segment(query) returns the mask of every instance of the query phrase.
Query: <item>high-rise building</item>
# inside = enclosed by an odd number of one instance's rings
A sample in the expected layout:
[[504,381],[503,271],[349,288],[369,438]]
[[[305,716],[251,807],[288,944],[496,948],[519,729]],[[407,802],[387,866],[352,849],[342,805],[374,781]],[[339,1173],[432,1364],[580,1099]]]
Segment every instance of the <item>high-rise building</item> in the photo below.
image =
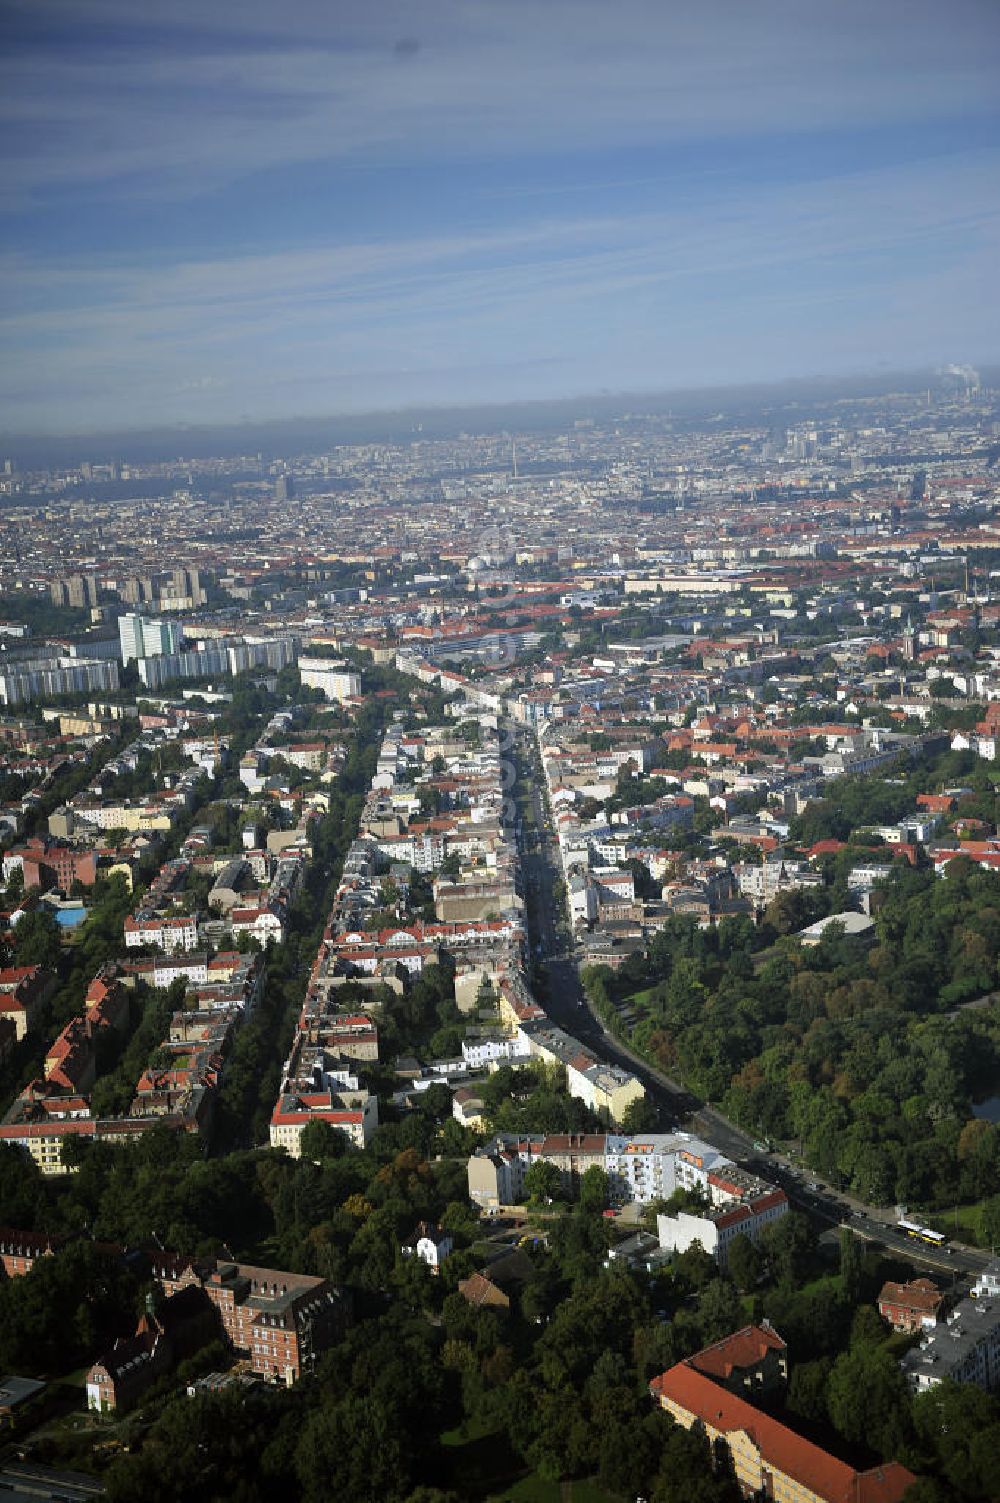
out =
[[171,594],[175,597],[189,598],[194,606],[204,603],[204,597],[201,586],[199,569],[178,566],[171,571]]
[[0,671],[0,704],[6,707],[39,701],[67,694],[116,691],[120,684],[118,663],[113,661],[77,661],[67,657],[36,664],[28,662],[6,671]]
[[119,633],[123,663],[148,657],[179,652],[183,633],[180,624],[157,619],[143,618],[134,612],[119,617]]
[[97,580],[92,576],[85,576],[74,574],[61,581],[65,588],[65,603],[72,607],[79,609],[85,609],[97,605]]
[[152,579],[145,577],[131,576],[123,581],[120,590],[121,597],[126,603],[135,604],[154,601],[155,595]]
[[180,650],[183,632],[179,623],[157,619],[143,621],[143,642],[146,656],[176,653]]
[[144,657],[144,622],[138,614],[128,613],[119,618],[119,631],[121,646],[121,654],[123,664]]

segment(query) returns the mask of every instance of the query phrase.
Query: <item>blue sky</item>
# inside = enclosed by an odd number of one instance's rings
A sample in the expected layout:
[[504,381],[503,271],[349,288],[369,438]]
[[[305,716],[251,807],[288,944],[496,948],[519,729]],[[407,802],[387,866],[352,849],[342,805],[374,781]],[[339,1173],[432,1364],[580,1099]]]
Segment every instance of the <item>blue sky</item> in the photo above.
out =
[[1000,4],[992,0],[383,0],[0,0],[0,432],[60,432],[685,386],[996,360],[1000,352]]

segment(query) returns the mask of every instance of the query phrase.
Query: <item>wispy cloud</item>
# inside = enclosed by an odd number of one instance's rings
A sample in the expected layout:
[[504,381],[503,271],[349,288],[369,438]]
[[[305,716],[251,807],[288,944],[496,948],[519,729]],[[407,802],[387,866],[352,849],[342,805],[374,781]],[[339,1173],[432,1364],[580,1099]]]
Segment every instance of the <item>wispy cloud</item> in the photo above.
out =
[[[6,251],[0,258],[0,428],[234,416],[434,398],[547,394],[558,390],[774,375],[866,363],[982,357],[1000,345],[991,266],[1000,263],[997,187],[1000,183],[1000,11],[993,0],[752,0],[703,0],[697,7],[652,0],[379,0],[215,0],[136,5],[133,0],[4,0],[7,42],[0,65],[0,190]],[[904,144],[876,171],[853,140],[889,138]],[[800,149],[793,168],[782,159],[802,132],[826,145],[821,169]],[[951,131],[950,158],[935,159],[937,131]],[[425,205],[409,177],[434,190]]]
[[794,351],[800,369],[871,359],[875,327],[893,322],[893,359],[941,358],[970,339],[1000,341],[1000,321],[985,300],[1000,253],[1000,210],[987,207],[1000,155],[982,154],[931,174],[913,169],[857,175],[805,189],[773,188],[703,206],[621,218],[550,219],[492,234],[463,234],[181,262],[166,266],[7,262],[0,269],[8,297],[0,338],[14,357],[0,375],[0,400],[23,424],[45,396],[95,414],[119,390],[144,418],[185,416],[193,389],[206,394],[218,415],[268,412],[308,390],[314,407],[353,384],[368,404],[380,389],[408,401],[459,368],[477,368],[484,384],[495,383],[500,372],[531,365],[542,384],[577,361],[577,385],[663,383],[688,370],[709,376],[710,361],[761,361],[760,374],[778,374],[775,350]]
[[[480,154],[591,149],[798,130],[858,126],[996,112],[1000,27],[993,0],[914,0],[828,6],[804,0],[711,0],[696,8],[646,0],[545,0],[434,1],[425,5],[293,4],[280,10],[281,36],[275,37],[277,8],[216,0],[210,8],[177,0],[167,6],[85,0],[69,8],[60,0],[15,0],[10,10],[35,19],[22,47],[10,50],[0,76],[0,118],[6,133],[6,193],[38,196],[76,182],[107,193],[123,183],[138,194],[199,194],[220,182],[288,163],[467,158]],[[44,20],[66,21],[74,23],[74,44],[55,48],[45,40]],[[126,41],[117,41],[108,26],[126,27]]]

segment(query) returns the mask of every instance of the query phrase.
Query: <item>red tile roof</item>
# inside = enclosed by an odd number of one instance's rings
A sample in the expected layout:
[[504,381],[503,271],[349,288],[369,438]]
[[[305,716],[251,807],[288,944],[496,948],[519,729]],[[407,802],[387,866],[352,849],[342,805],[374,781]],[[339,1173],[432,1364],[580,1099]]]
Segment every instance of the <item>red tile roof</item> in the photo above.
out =
[[944,1297],[931,1280],[922,1278],[911,1282],[905,1283],[886,1282],[881,1290],[878,1300],[880,1311],[883,1305],[890,1305],[928,1316],[936,1314]]
[[749,1325],[704,1349],[687,1360],[701,1372],[719,1380],[727,1380],[735,1369],[753,1368],[763,1360],[768,1350],[782,1352],[786,1351],[786,1344],[774,1329],[753,1325]]
[[747,1433],[757,1447],[763,1460],[772,1468],[805,1485],[827,1503],[899,1503],[915,1476],[897,1462],[888,1463],[861,1473],[724,1388],[686,1362],[681,1362],[651,1382],[650,1389],[655,1398],[668,1400],[722,1434]]

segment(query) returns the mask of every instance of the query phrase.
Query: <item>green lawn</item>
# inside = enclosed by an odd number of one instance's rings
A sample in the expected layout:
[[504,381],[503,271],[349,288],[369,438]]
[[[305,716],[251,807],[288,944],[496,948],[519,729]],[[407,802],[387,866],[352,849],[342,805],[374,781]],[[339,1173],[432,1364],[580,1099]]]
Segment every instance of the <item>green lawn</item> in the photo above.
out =
[[504,1433],[473,1423],[441,1433],[448,1475],[440,1484],[458,1491],[464,1499],[478,1499],[485,1503],[620,1503],[616,1499],[590,1480],[561,1483],[548,1482],[533,1473],[526,1475],[524,1464],[514,1452]]
[[625,1006],[642,1008],[648,1005],[656,986],[639,990],[620,999],[619,1006]]
[[486,1503],[616,1503],[615,1499],[591,1480],[562,1483],[547,1482],[536,1475],[526,1477],[502,1494],[492,1495]]
[[491,1495],[487,1503],[561,1503],[562,1494],[560,1484],[546,1482],[537,1476],[533,1475],[523,1479],[502,1494]]
[[981,1246],[981,1211],[984,1201],[961,1206],[952,1210],[923,1215],[912,1214],[911,1219],[922,1222],[934,1229],[941,1231],[948,1240],[957,1240],[975,1246]]
[[447,1474],[440,1485],[458,1491],[463,1498],[484,1500],[494,1496],[496,1490],[511,1486],[524,1476],[524,1464],[514,1452],[506,1436],[500,1432],[469,1425],[465,1432],[460,1428],[445,1432],[441,1437]]
[[442,1432],[440,1439],[442,1444],[447,1447],[460,1447],[470,1442],[482,1439],[483,1437],[494,1433],[493,1429],[477,1420],[473,1420],[461,1426]]

